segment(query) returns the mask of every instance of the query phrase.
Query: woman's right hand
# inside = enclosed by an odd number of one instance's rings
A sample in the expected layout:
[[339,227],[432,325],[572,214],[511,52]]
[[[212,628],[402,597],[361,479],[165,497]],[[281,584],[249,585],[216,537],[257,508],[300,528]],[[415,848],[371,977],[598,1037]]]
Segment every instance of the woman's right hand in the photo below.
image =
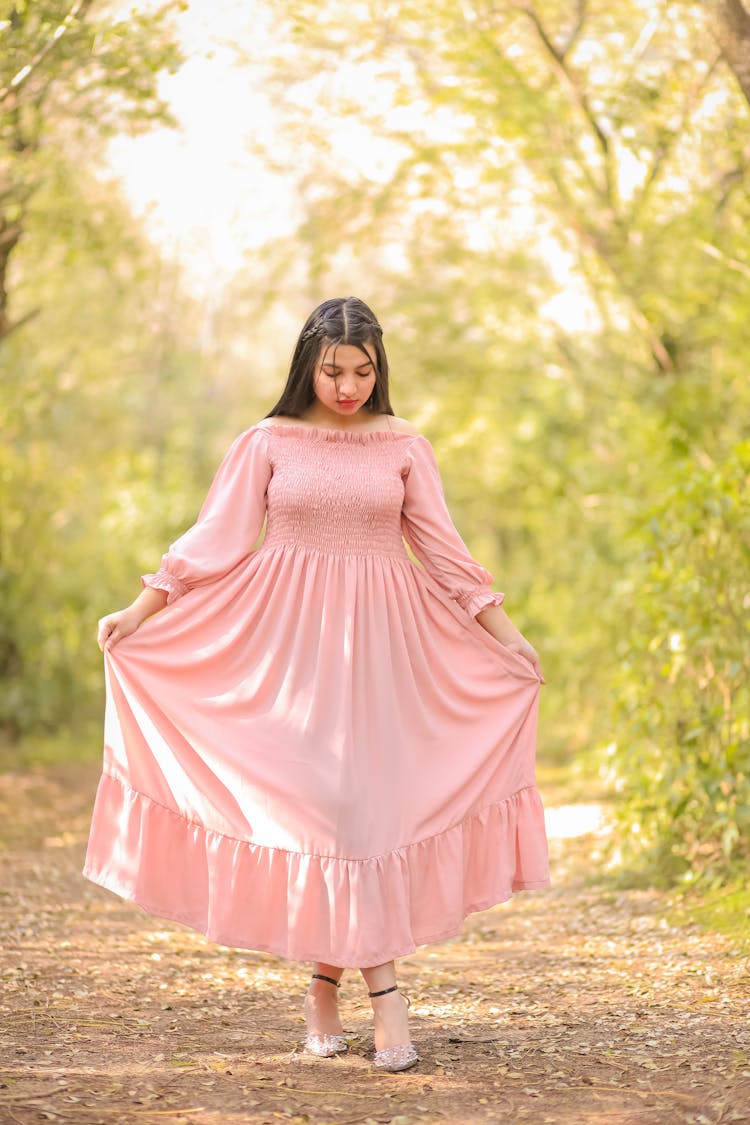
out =
[[97,638],[98,643],[101,650],[109,649],[121,639],[135,632],[142,622],[141,616],[131,607],[110,614],[100,619]]

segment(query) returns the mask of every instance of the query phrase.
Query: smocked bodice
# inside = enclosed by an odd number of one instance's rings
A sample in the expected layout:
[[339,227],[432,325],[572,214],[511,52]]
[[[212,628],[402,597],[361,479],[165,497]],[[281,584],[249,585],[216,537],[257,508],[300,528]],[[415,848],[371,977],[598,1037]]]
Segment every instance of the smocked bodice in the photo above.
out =
[[401,515],[404,498],[404,475],[407,470],[406,450],[414,435],[378,431],[361,433],[279,425],[269,428],[268,457],[272,474],[267,489],[267,525],[262,550],[274,549],[280,546],[300,547],[331,554],[396,556],[407,558],[402,536]]
[[[489,604],[501,604],[504,595],[491,591],[492,575],[472,558],[449,516],[432,447],[423,436],[396,430],[356,432],[263,421],[237,436],[216,473],[196,523],[170,546],[157,573],[142,576],[142,583],[166,590],[169,604],[194,587],[209,583],[240,566],[253,565],[252,556],[274,559],[280,552],[314,552],[318,559],[346,558],[354,582],[359,560],[373,556],[409,564],[404,538],[432,580],[472,616]],[[254,550],[265,522],[266,532],[260,549]]]

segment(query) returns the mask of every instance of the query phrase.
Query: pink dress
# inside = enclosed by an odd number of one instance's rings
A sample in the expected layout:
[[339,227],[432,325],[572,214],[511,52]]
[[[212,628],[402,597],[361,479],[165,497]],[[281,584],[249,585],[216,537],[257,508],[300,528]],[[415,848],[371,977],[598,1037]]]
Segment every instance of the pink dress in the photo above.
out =
[[[379,964],[460,933],[464,916],[508,899],[514,891],[549,886],[543,812],[534,775],[539,679],[530,662],[496,641],[473,618],[484,607],[504,600],[489,588],[493,577],[472,559],[449,517],[431,445],[424,437],[393,431],[360,433],[284,424],[267,419],[237,437],[219,468],[196,523],[170,547],[157,574],[143,576],[142,583],[169,591],[167,606],[106,653],[105,751],[84,872],[87,877],[157,915],[185,923],[224,945],[271,952],[285,958],[359,967]],[[421,565],[410,560],[404,537]]]

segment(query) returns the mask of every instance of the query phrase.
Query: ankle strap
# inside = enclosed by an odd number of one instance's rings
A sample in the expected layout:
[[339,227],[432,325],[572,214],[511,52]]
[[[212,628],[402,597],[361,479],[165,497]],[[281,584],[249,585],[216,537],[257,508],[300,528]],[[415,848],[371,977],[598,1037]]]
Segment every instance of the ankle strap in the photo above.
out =
[[337,987],[340,987],[340,981],[325,975],[316,973],[312,973],[312,979],[319,979],[330,983]]
[[371,997],[377,997],[385,995],[394,992],[398,990],[398,986],[395,985],[380,991],[370,992],[367,994]]

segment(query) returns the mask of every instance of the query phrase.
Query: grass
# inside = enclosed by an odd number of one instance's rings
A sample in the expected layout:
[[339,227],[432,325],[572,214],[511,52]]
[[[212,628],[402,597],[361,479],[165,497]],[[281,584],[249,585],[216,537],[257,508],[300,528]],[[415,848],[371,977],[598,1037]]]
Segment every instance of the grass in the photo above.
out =
[[102,758],[102,719],[100,717],[81,722],[74,727],[26,735],[14,742],[6,738],[0,740],[0,772],[27,772],[54,768],[61,766],[94,764]]
[[698,885],[687,891],[674,892],[669,896],[666,918],[671,925],[698,925],[702,930],[718,932],[732,940],[744,955],[750,955],[750,890],[745,879],[739,874],[724,886],[703,892]]

